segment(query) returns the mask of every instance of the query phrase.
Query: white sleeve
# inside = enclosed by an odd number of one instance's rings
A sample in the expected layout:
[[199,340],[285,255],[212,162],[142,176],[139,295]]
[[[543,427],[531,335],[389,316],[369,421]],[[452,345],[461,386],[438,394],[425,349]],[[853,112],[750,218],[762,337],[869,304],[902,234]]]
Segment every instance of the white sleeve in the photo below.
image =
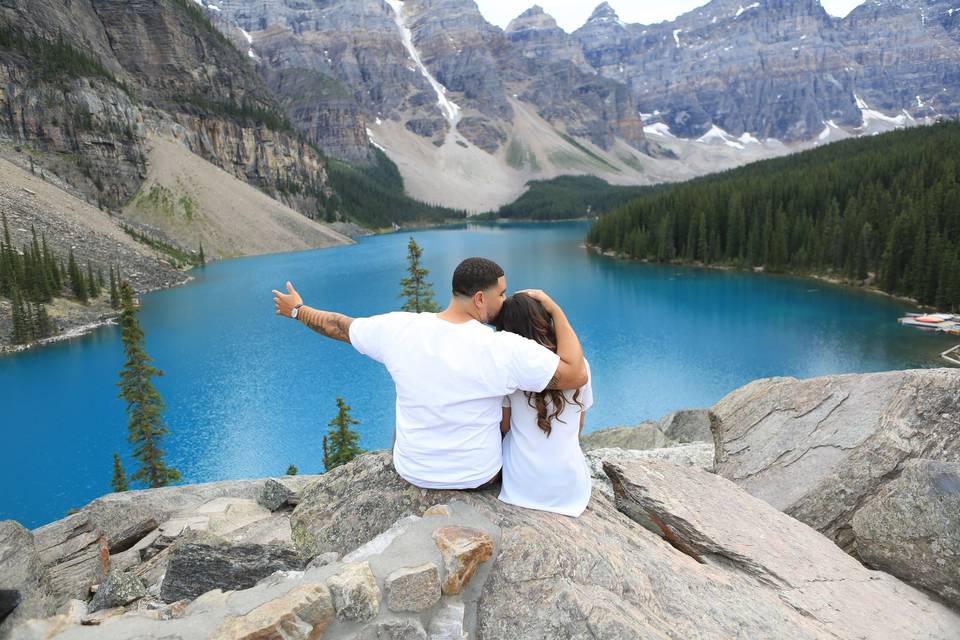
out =
[[506,365],[508,377],[507,383],[511,393],[518,389],[526,391],[539,392],[545,388],[555,374],[560,363],[560,356],[533,340],[506,331],[496,332],[500,340],[500,346],[506,350]]
[[580,389],[579,401],[583,404],[583,412],[590,408],[593,404],[592,377],[589,362],[584,358],[586,366],[588,379],[585,385],[584,384]]
[[352,321],[349,330],[350,343],[357,351],[379,362],[384,363],[385,349],[388,344],[395,317],[395,312],[363,318],[357,318]]

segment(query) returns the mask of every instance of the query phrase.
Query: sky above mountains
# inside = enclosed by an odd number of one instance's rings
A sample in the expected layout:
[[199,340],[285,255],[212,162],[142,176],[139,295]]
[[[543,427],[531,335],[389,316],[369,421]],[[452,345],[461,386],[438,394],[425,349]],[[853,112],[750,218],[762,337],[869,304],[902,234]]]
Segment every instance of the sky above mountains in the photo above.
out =
[[[507,0],[476,0],[478,6],[487,20],[503,28],[520,13],[534,4],[539,4],[545,11],[556,19],[559,26],[568,32],[572,32],[583,25],[601,0],[529,0],[529,4],[520,4]],[[705,0],[671,0],[667,3],[663,0],[608,0],[610,5],[615,9],[622,21],[632,23],[650,24],[673,19],[685,12],[706,4]],[[843,17],[864,0],[821,0],[823,7],[832,15]],[[750,4],[755,0],[743,0],[744,7]]]

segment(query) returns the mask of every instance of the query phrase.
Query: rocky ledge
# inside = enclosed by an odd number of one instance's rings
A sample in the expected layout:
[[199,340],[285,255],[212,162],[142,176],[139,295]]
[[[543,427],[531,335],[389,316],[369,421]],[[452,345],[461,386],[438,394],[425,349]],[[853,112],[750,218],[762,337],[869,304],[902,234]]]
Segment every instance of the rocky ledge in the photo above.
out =
[[[955,441],[956,421],[931,422],[931,410],[958,416],[960,370],[926,370],[801,380],[761,380],[731,394],[710,409],[676,414],[655,425],[666,445],[655,449],[595,448],[589,454],[597,479],[591,503],[579,519],[499,503],[496,491],[435,491],[413,488],[394,473],[388,452],[374,452],[323,475],[212,483],[106,495],[64,519],[29,532],[14,521],[0,523],[0,614],[0,635],[16,638],[410,638],[953,638],[960,637],[960,607],[950,594],[957,585],[957,465],[954,448],[930,446],[916,433],[895,451],[900,471],[859,494],[853,520],[894,524],[856,539],[874,550],[855,557],[827,535],[723,475],[734,445],[778,420],[777,434],[805,434],[788,455],[825,445],[809,437],[844,411],[816,403],[826,390],[868,390],[869,402],[853,391],[843,405],[862,407],[854,422],[848,414],[843,424],[865,436],[832,461],[831,474],[854,473],[857,446],[873,452],[872,466],[891,453],[875,444],[903,434],[914,419],[939,432],[929,441]],[[779,459],[773,437],[737,449],[742,461],[755,451],[760,469]],[[787,464],[776,482],[799,484]],[[876,569],[896,561],[913,571]],[[801,465],[796,470],[805,478],[815,471]],[[664,434],[664,430],[691,440],[683,443]],[[899,510],[900,517],[882,515],[885,509]],[[939,581],[927,579],[939,565]],[[650,440],[649,424],[639,437]]]

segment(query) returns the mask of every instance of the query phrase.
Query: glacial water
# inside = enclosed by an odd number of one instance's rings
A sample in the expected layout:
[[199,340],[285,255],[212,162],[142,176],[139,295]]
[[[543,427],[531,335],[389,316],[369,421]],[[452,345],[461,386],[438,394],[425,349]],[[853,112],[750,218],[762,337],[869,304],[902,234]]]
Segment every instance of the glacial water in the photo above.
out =
[[[800,278],[642,264],[601,257],[584,249],[585,221],[548,224],[471,225],[415,232],[440,301],[445,304],[452,270],[462,258],[481,254],[499,262],[507,272],[509,289],[544,288],[561,303],[579,334],[593,369],[596,405],[587,415],[587,430],[657,419],[672,410],[708,406],[749,380],[770,376],[799,377],[941,365],[937,354],[956,341],[903,328],[895,320],[911,307],[885,297]],[[290,279],[309,305],[359,316],[397,310],[409,232],[360,239],[354,246],[229,260],[194,270],[195,282],[142,296],[141,318],[148,352],[166,375],[154,381],[166,403],[165,421],[171,432],[164,443],[167,462],[181,471],[185,483],[283,474],[292,462],[302,474],[322,471],[321,438],[335,413],[338,394],[352,406],[366,450],[391,445],[395,392],[389,376],[379,364],[274,313],[271,291]],[[109,490],[113,452],[119,452],[129,473],[136,467],[128,445],[125,410],[116,385],[123,358],[118,326],[106,326],[85,337],[0,359],[0,399],[3,445],[0,449],[0,519],[15,518],[30,529],[60,517]]]

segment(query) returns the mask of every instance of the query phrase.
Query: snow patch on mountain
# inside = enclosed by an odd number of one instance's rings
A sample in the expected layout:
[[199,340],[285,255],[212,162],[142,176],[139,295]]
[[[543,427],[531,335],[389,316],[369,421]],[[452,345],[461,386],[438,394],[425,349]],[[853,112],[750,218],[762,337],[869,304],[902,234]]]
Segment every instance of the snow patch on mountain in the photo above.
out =
[[460,117],[460,107],[446,97],[447,89],[431,74],[422,61],[413,41],[412,32],[406,24],[402,14],[404,5],[403,0],[385,0],[395,12],[395,21],[400,32],[403,43],[415,65],[427,80],[436,93],[440,109],[450,126],[450,132],[455,131]]

